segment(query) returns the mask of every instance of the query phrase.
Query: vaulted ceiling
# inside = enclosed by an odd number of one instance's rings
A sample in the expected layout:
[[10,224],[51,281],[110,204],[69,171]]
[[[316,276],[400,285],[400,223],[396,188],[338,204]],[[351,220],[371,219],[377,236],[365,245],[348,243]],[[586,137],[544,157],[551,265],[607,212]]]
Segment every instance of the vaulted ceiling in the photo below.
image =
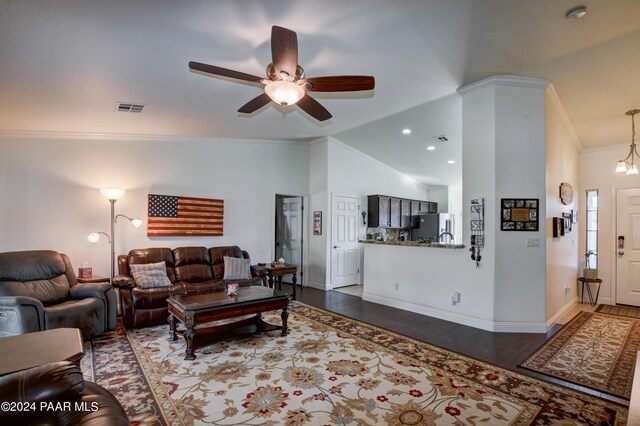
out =
[[[388,144],[401,143],[371,130],[377,125],[399,132],[405,126],[420,128],[420,133],[412,135],[416,149],[461,119],[438,111],[438,104],[464,85],[495,74],[512,74],[545,78],[552,81],[584,148],[629,143],[630,125],[623,112],[640,106],[640,85],[637,80],[640,63],[640,2],[636,0],[591,0],[582,2],[590,12],[583,18],[569,23],[563,16],[578,0],[340,0],[243,0],[231,1],[3,0],[0,4],[0,131],[39,131],[244,138],[303,139],[336,134],[348,144],[366,131],[376,157]],[[292,106],[283,113],[275,104],[248,118],[235,111],[261,92],[258,88],[194,74],[186,66],[191,59],[262,76],[270,60],[270,26],[281,25],[298,33],[299,61],[308,77],[349,74],[375,75],[376,90],[362,94],[313,94],[334,116],[328,122],[318,123]],[[117,101],[139,102],[146,106],[140,115],[116,112]],[[414,121],[427,114],[421,127]],[[451,139],[452,147],[461,141]]]

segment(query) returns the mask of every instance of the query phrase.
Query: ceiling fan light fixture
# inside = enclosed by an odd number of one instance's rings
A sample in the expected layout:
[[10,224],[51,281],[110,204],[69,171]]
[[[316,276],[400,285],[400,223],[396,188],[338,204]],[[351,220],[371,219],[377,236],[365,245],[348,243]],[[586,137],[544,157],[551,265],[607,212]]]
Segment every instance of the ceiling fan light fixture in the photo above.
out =
[[267,84],[264,89],[266,94],[275,102],[283,107],[293,105],[299,101],[305,94],[304,88],[297,84],[290,81],[279,80],[277,81],[272,81]]

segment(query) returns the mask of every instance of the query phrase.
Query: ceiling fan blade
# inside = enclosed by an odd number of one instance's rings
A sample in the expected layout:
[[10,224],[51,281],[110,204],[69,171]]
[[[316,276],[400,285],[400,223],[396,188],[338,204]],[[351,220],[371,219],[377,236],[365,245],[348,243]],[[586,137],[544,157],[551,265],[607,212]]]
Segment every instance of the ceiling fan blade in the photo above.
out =
[[333,117],[320,103],[318,103],[315,99],[308,95],[304,95],[296,104],[307,113],[319,121],[325,121]]
[[264,78],[256,76],[220,67],[212,65],[191,61],[189,64],[189,68],[194,71],[197,71],[218,76],[230,78],[238,80],[246,81],[254,83],[260,83]]
[[277,26],[272,26],[271,40],[272,60],[277,76],[282,72],[287,73],[290,77],[295,77],[298,60],[298,52],[297,35],[295,32],[285,28]]
[[299,80],[298,84],[304,85],[307,91],[324,92],[364,91],[374,89],[375,85],[375,79],[371,76],[328,76],[324,77],[308,78]]
[[238,112],[242,113],[249,114],[256,111],[271,102],[271,98],[265,93],[264,93],[254,98],[241,107]]

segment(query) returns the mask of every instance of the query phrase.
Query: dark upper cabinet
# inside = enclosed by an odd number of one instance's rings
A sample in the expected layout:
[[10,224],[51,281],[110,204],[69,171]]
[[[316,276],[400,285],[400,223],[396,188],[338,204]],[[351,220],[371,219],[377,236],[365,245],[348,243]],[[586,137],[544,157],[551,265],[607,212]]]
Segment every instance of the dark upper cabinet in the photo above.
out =
[[401,199],[395,198],[390,198],[390,228],[401,228]]
[[431,213],[438,213],[437,202],[420,201],[420,211]]
[[368,227],[389,227],[391,223],[390,218],[390,197],[377,195],[368,195]]
[[402,199],[400,205],[401,203],[400,210],[400,228],[407,228],[411,227],[411,200]]
[[418,212],[423,211],[433,213],[437,213],[437,203],[425,201],[410,200],[381,195],[368,195],[368,227],[399,228],[405,228],[416,227],[418,222]]

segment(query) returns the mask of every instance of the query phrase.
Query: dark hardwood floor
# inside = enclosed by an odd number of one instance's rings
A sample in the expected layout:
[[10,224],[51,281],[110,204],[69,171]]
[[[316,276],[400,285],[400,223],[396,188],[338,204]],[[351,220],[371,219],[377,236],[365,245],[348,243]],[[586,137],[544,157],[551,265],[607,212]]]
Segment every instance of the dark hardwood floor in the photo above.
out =
[[[530,333],[494,333],[443,320],[370,302],[364,301],[359,297],[334,291],[324,291],[309,287],[297,286],[297,300],[305,304],[340,314],[358,320],[468,356],[532,377],[586,393],[626,406],[629,401],[568,382],[520,368],[517,365],[522,362],[556,332],[562,327],[556,326],[546,334]],[[291,286],[283,283],[283,290],[291,290]]]

